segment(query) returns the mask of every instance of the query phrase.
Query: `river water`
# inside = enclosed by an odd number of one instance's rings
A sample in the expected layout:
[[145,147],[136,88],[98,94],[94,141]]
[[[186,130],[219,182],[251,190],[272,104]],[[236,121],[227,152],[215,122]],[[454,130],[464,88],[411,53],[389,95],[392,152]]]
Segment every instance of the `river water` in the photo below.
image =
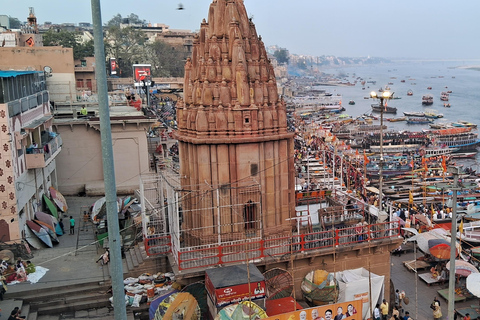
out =
[[[403,111],[415,111],[441,113],[445,116],[440,119],[436,119],[434,123],[447,123],[462,120],[471,122],[480,126],[480,71],[466,68],[467,66],[480,65],[480,61],[435,61],[397,62],[389,64],[350,67],[346,68],[340,67],[321,71],[338,76],[352,83],[359,77],[366,81],[376,81],[376,84],[366,83],[365,90],[358,79],[356,86],[324,86],[320,87],[333,94],[338,94],[342,96],[342,104],[346,109],[345,113],[352,116],[357,116],[367,113],[371,113],[371,104],[380,102],[371,98],[367,99],[363,97],[369,97],[371,91],[378,91],[388,85],[395,96],[401,98],[389,100],[388,105],[398,108],[397,115],[384,114],[384,118],[403,116]],[[428,125],[409,125],[404,122],[398,122],[392,123],[384,121],[389,130],[399,130],[418,131],[429,128]],[[422,106],[421,101],[424,94],[432,94],[435,100],[432,106]],[[452,91],[449,98],[450,108],[444,108],[444,101],[440,100],[441,91]],[[466,161],[465,165],[475,167],[475,161]],[[355,100],[355,105],[348,105],[349,100]],[[406,95],[409,90],[413,92],[412,96]],[[479,154],[476,160],[480,159]]]

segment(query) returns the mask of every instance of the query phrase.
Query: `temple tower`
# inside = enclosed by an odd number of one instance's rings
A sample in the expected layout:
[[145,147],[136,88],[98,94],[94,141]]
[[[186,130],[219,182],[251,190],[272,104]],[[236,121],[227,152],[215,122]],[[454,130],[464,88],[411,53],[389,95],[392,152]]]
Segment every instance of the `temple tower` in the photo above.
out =
[[185,192],[195,196],[185,197],[182,202],[182,228],[184,236],[204,245],[216,239],[227,241],[236,235],[247,234],[263,237],[290,233],[292,221],[286,220],[294,215],[294,155],[293,133],[287,132],[286,102],[279,98],[273,68],[267,57],[265,47],[252,21],[248,19],[243,0],[214,0],[209,9],[208,22],[202,21],[200,31],[194,41],[192,56],[185,62],[184,99],[177,104],[177,114],[181,185]]

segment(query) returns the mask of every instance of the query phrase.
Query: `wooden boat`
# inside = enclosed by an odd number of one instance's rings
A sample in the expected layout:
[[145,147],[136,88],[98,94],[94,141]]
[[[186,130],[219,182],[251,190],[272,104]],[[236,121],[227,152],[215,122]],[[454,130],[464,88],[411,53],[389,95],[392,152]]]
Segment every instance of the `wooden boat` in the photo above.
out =
[[47,214],[43,212],[36,212],[35,214],[35,218],[38,220],[43,222],[51,226],[57,235],[61,236],[62,234],[63,236],[63,231],[62,231],[60,226],[58,225],[58,221],[54,216]]
[[424,116],[427,118],[433,119],[442,118],[443,118],[443,114],[436,114],[432,112],[426,112]]
[[462,241],[465,241],[475,243],[480,243],[480,221],[474,221],[472,222],[464,223],[463,226],[463,233],[457,232],[457,237],[459,240],[461,236]]
[[67,212],[68,208],[67,203],[63,195],[53,187],[49,187],[49,190],[52,198],[55,203],[62,212]]
[[24,225],[25,239],[31,248],[32,247],[36,249],[40,249],[43,248],[43,243],[28,226],[29,225]]
[[[413,96],[413,91],[412,90],[408,90],[407,92],[407,96]],[[405,82],[404,80],[403,82]]]
[[433,96],[429,94],[422,96],[422,105],[429,105],[433,104]]
[[402,113],[406,116],[419,117],[424,117],[425,115],[425,113],[423,112],[404,112]]
[[355,101],[354,100],[350,100],[349,103],[349,105],[355,105]]
[[51,238],[46,230],[36,223],[30,220],[27,220],[26,223],[27,225],[34,234],[46,245],[51,248],[53,247],[52,238]]
[[50,212],[54,217],[58,219],[58,213],[56,205],[55,205],[44,193],[43,198]]
[[201,315],[200,309],[199,305],[197,301],[190,293],[184,292],[179,293],[175,293],[165,298],[159,305],[155,313],[154,320],[169,319],[198,320],[200,319]]
[[391,118],[385,119],[390,122],[395,122],[406,121],[407,119],[407,117],[399,117],[397,118]]
[[433,122],[432,119],[424,118],[408,118],[406,122],[408,123],[406,124],[427,124]]
[[59,243],[59,240],[56,234],[55,229],[53,226],[47,223],[43,222],[39,220],[33,220],[33,221],[46,230],[48,234],[52,239],[53,242]]

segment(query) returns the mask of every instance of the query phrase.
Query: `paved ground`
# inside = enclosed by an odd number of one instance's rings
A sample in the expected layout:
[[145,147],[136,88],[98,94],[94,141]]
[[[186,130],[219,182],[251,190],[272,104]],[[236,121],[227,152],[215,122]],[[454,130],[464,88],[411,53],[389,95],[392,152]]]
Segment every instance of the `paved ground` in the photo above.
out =
[[[399,256],[392,256],[391,262],[392,262],[391,268],[392,280],[396,288],[402,291],[403,289],[410,300],[409,305],[405,306],[404,309],[410,312],[410,316],[414,319],[433,319],[432,311],[429,307],[435,296],[439,297],[441,304],[443,319],[448,319],[448,302],[438,295],[437,290],[448,288],[448,282],[444,284],[437,284],[429,286],[421,279],[416,276],[416,273],[410,271],[403,265],[403,261],[413,260],[415,256],[413,249],[406,254]],[[456,303],[454,308],[460,308],[469,307],[472,305],[479,307],[479,299],[472,299],[464,302]],[[422,256],[422,252],[417,252],[417,257]],[[419,271],[420,274],[428,271]]]
[[[105,281],[104,273],[101,265],[95,262],[103,250],[97,250],[93,225],[89,222],[84,228],[83,223],[83,209],[93,204],[99,198],[77,197],[66,197],[69,209],[64,220],[66,234],[60,237],[60,243],[51,248],[45,248],[34,251],[34,258],[30,260],[37,266],[45,267],[50,270],[35,285],[28,282],[8,286],[8,291],[5,296],[5,301],[0,301],[0,308],[3,310],[1,319],[6,318],[5,315],[20,303],[8,299],[9,293],[16,292],[25,292],[35,289],[51,289],[56,286],[73,285],[87,281]],[[70,215],[76,219],[75,235],[68,235],[68,221]]]

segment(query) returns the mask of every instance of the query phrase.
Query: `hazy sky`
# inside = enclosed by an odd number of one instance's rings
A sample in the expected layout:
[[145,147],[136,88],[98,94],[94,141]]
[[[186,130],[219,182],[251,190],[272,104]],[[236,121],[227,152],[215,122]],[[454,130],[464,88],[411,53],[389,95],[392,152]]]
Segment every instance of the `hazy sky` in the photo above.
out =
[[[371,56],[389,58],[458,59],[480,59],[480,40],[478,42],[480,1],[476,0],[396,0],[386,1],[372,0],[245,0],[246,7],[266,45],[277,45],[289,49],[291,53],[311,55],[329,55],[355,57]],[[207,17],[210,0],[101,0],[102,10],[102,19],[104,23],[118,13],[124,17],[133,12],[141,18],[153,23],[165,23],[173,29],[198,30],[202,19]],[[0,14],[7,15],[25,21],[30,7],[34,7],[38,22],[65,23],[91,22],[91,2],[83,0],[14,0],[0,9]],[[175,10],[181,1],[185,10]]]

